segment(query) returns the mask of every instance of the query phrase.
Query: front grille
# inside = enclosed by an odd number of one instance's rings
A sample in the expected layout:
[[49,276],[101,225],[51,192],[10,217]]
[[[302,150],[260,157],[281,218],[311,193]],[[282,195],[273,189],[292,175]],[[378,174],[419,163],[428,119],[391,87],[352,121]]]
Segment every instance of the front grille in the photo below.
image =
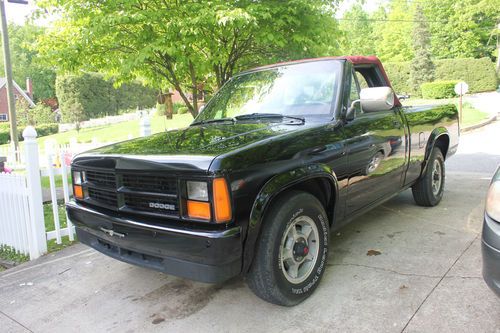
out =
[[123,186],[131,190],[159,193],[166,194],[177,194],[177,182],[175,178],[163,176],[149,175],[136,175],[130,174],[128,175],[123,175]]
[[127,208],[136,210],[149,212],[157,214],[170,215],[178,215],[177,198],[171,198],[157,197],[145,195],[124,194],[125,205]]
[[91,183],[97,186],[116,187],[116,177],[114,172],[106,171],[98,171],[90,170],[85,172],[85,175],[86,181]]
[[174,176],[156,175],[152,173],[145,174],[106,170],[83,170],[85,173],[85,182],[83,185],[87,192],[87,198],[84,200],[89,204],[127,213],[143,213],[158,216],[174,217],[179,216],[178,191],[177,180]]
[[105,190],[101,189],[92,188],[88,188],[88,197],[94,202],[103,204],[107,206],[111,206],[112,208],[117,207],[118,203],[117,197],[117,193],[115,192]]

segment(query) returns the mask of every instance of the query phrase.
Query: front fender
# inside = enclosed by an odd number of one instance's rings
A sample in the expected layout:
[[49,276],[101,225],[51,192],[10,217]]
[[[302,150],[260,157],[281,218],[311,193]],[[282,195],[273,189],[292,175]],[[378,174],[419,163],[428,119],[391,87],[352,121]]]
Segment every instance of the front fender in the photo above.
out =
[[[274,176],[264,184],[254,201],[250,215],[246,240],[245,241],[243,259],[243,272],[247,272],[250,267],[255,251],[255,247],[260,234],[263,219],[271,201],[282,192],[291,187],[304,181],[316,178],[326,178],[331,184],[333,197],[338,198],[338,187],[336,175],[331,168],[323,164],[312,164],[287,171]],[[338,200],[334,200],[335,205]]]

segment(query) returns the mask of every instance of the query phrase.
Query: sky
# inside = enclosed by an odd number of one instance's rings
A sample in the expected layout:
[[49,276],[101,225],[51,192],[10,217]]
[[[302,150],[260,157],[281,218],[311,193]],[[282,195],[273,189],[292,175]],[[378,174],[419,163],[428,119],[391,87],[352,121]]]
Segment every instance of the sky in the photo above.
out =
[[26,16],[30,15],[35,8],[34,1],[29,1],[28,5],[10,3],[6,1],[5,3],[6,9],[6,14],[8,22],[16,23],[20,25],[25,23]]

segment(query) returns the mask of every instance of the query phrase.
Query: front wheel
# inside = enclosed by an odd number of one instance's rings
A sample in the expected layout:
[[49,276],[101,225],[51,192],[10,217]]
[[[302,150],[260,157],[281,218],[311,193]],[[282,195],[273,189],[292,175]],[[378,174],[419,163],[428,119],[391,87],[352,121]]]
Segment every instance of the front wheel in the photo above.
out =
[[253,263],[247,277],[248,285],[256,295],[265,300],[278,305],[290,306],[298,304],[312,294],[320,280],[326,267],[328,250],[329,228],[328,220],[323,206],[316,197],[308,193],[294,191],[284,195],[272,203],[270,210],[264,220]]
[[412,193],[415,201],[418,205],[430,207],[435,206],[441,201],[443,195],[445,179],[445,169],[444,158],[440,149],[435,146],[429,159],[425,174],[422,176],[412,188]]

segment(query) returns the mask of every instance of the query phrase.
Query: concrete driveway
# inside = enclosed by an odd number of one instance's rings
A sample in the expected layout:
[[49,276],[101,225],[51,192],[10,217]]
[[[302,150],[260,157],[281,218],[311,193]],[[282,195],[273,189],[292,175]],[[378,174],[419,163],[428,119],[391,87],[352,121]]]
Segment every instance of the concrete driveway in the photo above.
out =
[[500,300],[486,286],[481,276],[480,235],[485,194],[491,176],[500,159],[500,121],[483,129],[463,135],[459,154],[447,162],[446,191],[442,203],[436,208],[416,207],[409,190],[358,219],[332,236],[330,261],[321,284],[314,295],[299,306],[288,308],[271,305],[254,296],[240,277],[220,286],[201,284],[118,262],[79,244],[60,252],[0,273],[0,330],[6,332],[131,332],[154,331],[183,332],[322,332],[330,331],[349,332],[500,332]]

